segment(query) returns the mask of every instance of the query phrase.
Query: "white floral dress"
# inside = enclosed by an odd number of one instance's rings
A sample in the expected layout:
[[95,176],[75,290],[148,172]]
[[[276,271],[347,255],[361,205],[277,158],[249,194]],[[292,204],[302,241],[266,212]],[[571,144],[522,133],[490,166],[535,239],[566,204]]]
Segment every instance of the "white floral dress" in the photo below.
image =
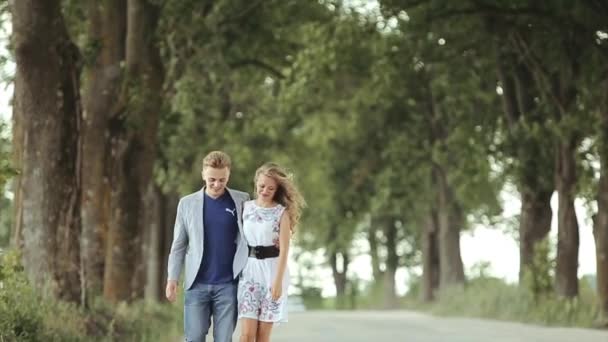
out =
[[[246,318],[255,319],[260,321],[277,323],[282,322],[287,322],[287,293],[289,285],[289,272],[287,268],[284,273],[282,295],[277,301],[273,301],[271,295],[271,287],[274,281],[278,266],[278,257],[262,259],[257,259],[250,256],[239,280],[238,293],[238,318]],[[243,227],[245,239],[249,246],[269,246],[274,245],[279,247],[279,223],[285,207],[281,205],[269,208],[260,207],[252,200],[244,203],[243,220]]]

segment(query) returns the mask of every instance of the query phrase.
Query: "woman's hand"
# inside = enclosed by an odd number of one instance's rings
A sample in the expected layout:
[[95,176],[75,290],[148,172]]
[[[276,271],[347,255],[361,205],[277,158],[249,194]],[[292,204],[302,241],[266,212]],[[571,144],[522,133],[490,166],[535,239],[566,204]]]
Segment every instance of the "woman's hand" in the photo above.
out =
[[281,297],[282,293],[282,284],[281,279],[275,279],[275,280],[272,287],[271,288],[271,297],[273,301],[276,301]]

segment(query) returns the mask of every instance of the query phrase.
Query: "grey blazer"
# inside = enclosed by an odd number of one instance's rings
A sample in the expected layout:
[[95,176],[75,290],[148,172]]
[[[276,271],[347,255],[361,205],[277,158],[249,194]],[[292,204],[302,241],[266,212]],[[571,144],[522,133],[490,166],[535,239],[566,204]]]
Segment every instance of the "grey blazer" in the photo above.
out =
[[[201,265],[203,254],[203,237],[204,239],[203,214],[204,188],[199,191],[181,198],[178,205],[173,240],[168,260],[168,280],[178,280],[185,260],[185,271],[184,288],[189,289],[192,285]],[[235,278],[241,273],[248,259],[248,248],[243,235],[242,217],[243,203],[251,198],[247,193],[226,188],[235,203],[238,222],[239,231],[235,242],[237,246],[233,264],[233,274]]]

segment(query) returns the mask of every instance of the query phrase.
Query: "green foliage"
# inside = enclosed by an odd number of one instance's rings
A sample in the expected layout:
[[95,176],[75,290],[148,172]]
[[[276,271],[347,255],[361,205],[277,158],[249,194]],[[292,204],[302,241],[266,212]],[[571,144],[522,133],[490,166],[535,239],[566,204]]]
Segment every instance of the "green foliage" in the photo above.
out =
[[11,145],[6,126],[0,119],[0,247],[7,246],[9,241],[13,215],[12,208],[12,201],[8,198],[7,198],[5,189],[10,178],[17,174],[17,172],[12,166],[11,161]]
[[428,311],[434,314],[452,316],[463,316],[498,319],[550,325],[588,327],[592,327],[599,311],[599,304],[593,290],[587,282],[581,281],[580,286],[581,290],[578,298],[571,300],[558,298],[552,294],[539,298],[535,297],[531,291],[513,284],[507,284],[501,280],[489,277],[471,278],[464,290],[451,290],[440,293],[439,298],[436,302],[429,304],[420,303],[413,294],[404,299],[404,307]]
[[10,235],[11,229],[13,222],[13,201],[6,197],[6,193],[1,193],[0,196],[0,248],[2,248],[9,245]]
[[[292,63],[293,56],[301,46],[299,32],[304,31],[314,22],[324,20],[326,9],[316,2],[282,1],[258,1],[250,3],[242,1],[226,0],[212,4],[188,1],[168,1],[163,8],[160,31],[164,63],[167,67],[167,80],[169,92],[169,108],[161,123],[160,142],[161,157],[156,169],[158,183],[169,189],[176,189],[182,194],[200,187],[200,160],[210,150],[223,149],[233,157],[234,163],[230,186],[246,190],[251,189],[253,171],[265,161],[274,160],[293,167],[294,159],[288,150],[290,135],[302,118],[284,110],[277,101],[276,96],[287,67]],[[287,13],[295,14],[291,18]]]
[[89,331],[87,335],[92,336],[104,341],[123,340],[153,341],[164,340],[174,340],[180,337],[183,332],[182,310],[183,306],[171,305],[141,301],[129,304],[122,302],[117,305],[111,305],[100,299],[93,306],[88,315],[87,326]]
[[85,46],[87,44],[87,32],[89,21],[87,15],[87,4],[88,3],[76,0],[61,0],[61,8],[63,19],[66,25],[69,35],[74,43],[75,43],[82,49],[85,60],[85,64],[91,61],[89,50]]
[[0,336],[4,340],[35,341],[43,340],[58,341],[77,341],[84,326],[83,320],[74,312],[75,308],[69,305],[41,299],[34,289],[29,285],[19,261],[19,255],[13,251],[0,256]]
[[325,300],[321,295],[322,289],[315,287],[300,287],[300,296],[305,307],[309,310],[316,310],[325,308],[324,304]]
[[[17,172],[11,163],[11,145],[9,136],[6,125],[1,119],[0,121],[0,189],[3,189],[7,181],[12,177],[17,174]],[[0,196],[4,196],[2,193]]]
[[99,300],[92,308],[86,310],[73,304],[62,302],[48,298],[44,298],[28,283],[19,260],[19,254],[13,251],[8,251],[0,255],[0,341],[105,341],[153,341],[173,339],[180,335],[181,329],[179,318],[182,312],[174,306],[146,303],[120,304],[115,308]]
[[555,266],[555,255],[554,251],[551,247],[554,242],[547,238],[537,243],[534,247],[534,256],[532,264],[527,267],[523,273],[522,286],[528,290],[536,298],[542,297],[550,293],[553,287],[554,272]]
[[359,295],[356,299],[356,308],[362,310],[381,310],[386,309],[386,303],[384,285],[385,287],[384,279],[377,279],[372,282],[361,284],[362,288]]

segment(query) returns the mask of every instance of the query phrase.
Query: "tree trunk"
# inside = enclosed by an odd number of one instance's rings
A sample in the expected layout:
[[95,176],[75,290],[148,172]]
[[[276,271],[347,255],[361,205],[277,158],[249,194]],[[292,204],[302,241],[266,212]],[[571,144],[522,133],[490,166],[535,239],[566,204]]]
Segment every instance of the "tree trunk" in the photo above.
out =
[[80,237],[80,142],[81,114],[79,102],[79,89],[78,50],[69,38],[61,12],[59,0],[20,0],[13,3],[13,25],[16,65],[14,115],[20,123],[22,136],[16,145],[22,149],[17,154],[21,156],[21,191],[18,206],[22,209],[21,235],[23,239],[23,263],[29,279],[46,294],[50,294],[66,300],[77,302],[81,300],[79,241]]
[[161,93],[164,73],[158,48],[153,39],[158,19],[158,9],[143,0],[129,0],[128,5],[126,48],[126,84],[122,98],[125,108],[121,115],[112,118],[110,126],[110,135],[112,139],[112,179],[114,187],[112,193],[112,224],[109,231],[104,284],[104,296],[111,301],[126,300],[143,297],[146,278],[145,274],[146,264],[142,246],[146,208],[144,201],[144,196],[152,179],[152,173],[156,152],[156,138],[162,98]]
[[[348,267],[349,261],[347,253],[335,252],[330,253],[330,264],[335,285],[336,291],[336,295],[338,308],[344,308],[346,303],[346,291],[347,279],[346,275]],[[341,262],[339,264],[338,262],[339,257]]]
[[[524,274],[528,271],[535,273],[534,260],[536,245],[546,238],[551,226],[552,212],[550,202],[552,191],[546,191],[536,190],[538,191],[521,190],[521,213],[519,230],[520,240],[520,271],[519,276],[520,282],[524,279]],[[524,186],[530,190],[530,186]]]
[[160,278],[159,281],[163,286],[161,289],[161,297],[164,298],[164,285],[168,277],[168,258],[173,238],[173,230],[177,212],[177,208],[179,200],[179,194],[173,193],[162,195],[163,211],[164,215],[162,221],[163,224],[162,229],[162,239],[161,244],[162,248],[161,261],[161,271],[159,274]]
[[463,286],[465,281],[463,265],[460,250],[460,230],[463,223],[463,218],[459,206],[456,202],[453,195],[452,190],[447,181],[445,173],[439,166],[435,166],[438,194],[438,214],[439,232],[438,237],[440,268],[440,288],[444,289],[455,286]]
[[602,110],[600,152],[600,177],[597,198],[598,211],[594,219],[594,225],[593,230],[596,249],[596,263],[597,291],[599,299],[600,313],[599,317],[600,323],[604,326],[608,326],[608,79],[604,83],[604,101]]
[[164,297],[164,287],[167,277],[167,262],[173,235],[173,228],[177,212],[176,208],[179,200],[179,196],[173,193],[168,195],[163,193],[159,187],[155,185],[151,185],[152,189],[147,195],[150,202],[146,207],[150,209],[147,214],[146,224],[149,228],[149,232],[147,244],[148,248],[145,254],[146,258],[146,277],[145,298],[150,301],[161,301]]
[[[464,269],[461,257],[460,246],[460,232],[463,221],[461,209],[455,197],[447,178],[447,166],[436,160],[432,163],[431,180],[435,198],[433,199],[437,212],[437,219],[438,227],[437,236],[440,266],[439,271],[439,285],[441,289],[452,287],[459,287],[464,286]],[[426,84],[428,110],[430,117],[430,133],[429,140],[444,156],[449,154],[447,143],[447,128],[445,124],[445,115],[441,111],[440,101],[435,97],[429,80]]]
[[429,216],[423,230],[422,239],[422,256],[423,270],[422,279],[421,300],[428,302],[434,300],[436,291],[439,287],[440,262],[439,261],[438,230],[439,232],[437,214],[435,210],[431,209],[429,212]]
[[556,291],[559,296],[570,298],[574,297],[578,295],[578,278],[577,274],[578,266],[579,236],[579,229],[574,205],[576,180],[576,168],[575,153],[576,147],[575,138],[568,141],[561,142],[558,149],[556,175],[556,182],[558,193],[558,240],[556,274]]
[[378,232],[377,225],[378,223],[376,219],[372,218],[370,226],[368,232],[368,240],[370,247],[370,252],[372,271],[374,281],[380,280],[382,276],[382,272],[380,268],[380,260],[378,252],[378,243],[377,230]]
[[527,132],[524,123],[542,123],[544,119],[543,114],[537,107],[534,99],[537,95],[532,74],[529,69],[508,50],[508,46],[500,45],[497,51],[498,74],[503,90],[503,104],[505,116],[508,124],[510,137],[516,144],[514,154],[519,163],[518,170],[517,186],[521,196],[521,212],[519,228],[520,246],[520,265],[519,280],[521,284],[527,272],[534,276],[537,272],[534,265],[536,245],[546,238],[551,228],[552,211],[550,201],[553,190],[553,184],[551,180],[552,168],[551,153],[535,135]]
[[[14,220],[11,241],[11,245],[18,250],[23,249],[23,237],[22,233],[23,223],[22,178],[21,174],[17,174],[13,179],[12,185],[14,194],[13,203],[13,210]],[[20,115],[16,115],[19,108],[19,100],[15,95],[14,100],[14,106],[13,108],[15,115],[12,116],[12,143],[13,165],[19,169],[21,169],[23,164],[23,153],[25,145],[23,128],[23,119]]]
[[81,243],[86,297],[93,297],[102,293],[103,284],[105,245],[110,218],[110,188],[108,171],[109,147],[107,142],[108,120],[115,108],[120,88],[120,82],[123,74],[121,65],[125,57],[124,47],[126,18],[126,8],[124,0],[113,0],[102,3],[89,2],[89,39],[101,46],[93,63],[86,71],[86,84],[84,88],[83,163],[82,206],[81,210],[82,222],[82,239]]
[[146,244],[147,248],[145,253],[146,259],[146,277],[145,298],[150,301],[158,301],[162,299],[163,281],[163,267],[164,261],[162,258],[164,255],[164,237],[166,208],[165,197],[157,186],[151,184],[150,190],[146,195],[149,202],[146,207],[152,210],[147,211],[146,221],[146,225],[149,232]]
[[397,297],[395,283],[395,277],[399,261],[399,257],[397,253],[397,228],[393,219],[384,220],[384,232],[386,239],[386,247],[387,251],[386,264],[386,269],[384,273],[384,308],[392,308],[396,307],[397,301]]
[[[597,292],[599,300],[600,312],[599,319],[603,326],[608,326],[608,151],[605,151],[602,157],[602,162],[598,193],[597,197],[598,207],[598,212],[594,221],[594,230],[593,228],[596,250],[596,265],[597,287]],[[603,129],[608,131],[608,125]],[[608,141],[604,141],[603,144],[607,144]]]

